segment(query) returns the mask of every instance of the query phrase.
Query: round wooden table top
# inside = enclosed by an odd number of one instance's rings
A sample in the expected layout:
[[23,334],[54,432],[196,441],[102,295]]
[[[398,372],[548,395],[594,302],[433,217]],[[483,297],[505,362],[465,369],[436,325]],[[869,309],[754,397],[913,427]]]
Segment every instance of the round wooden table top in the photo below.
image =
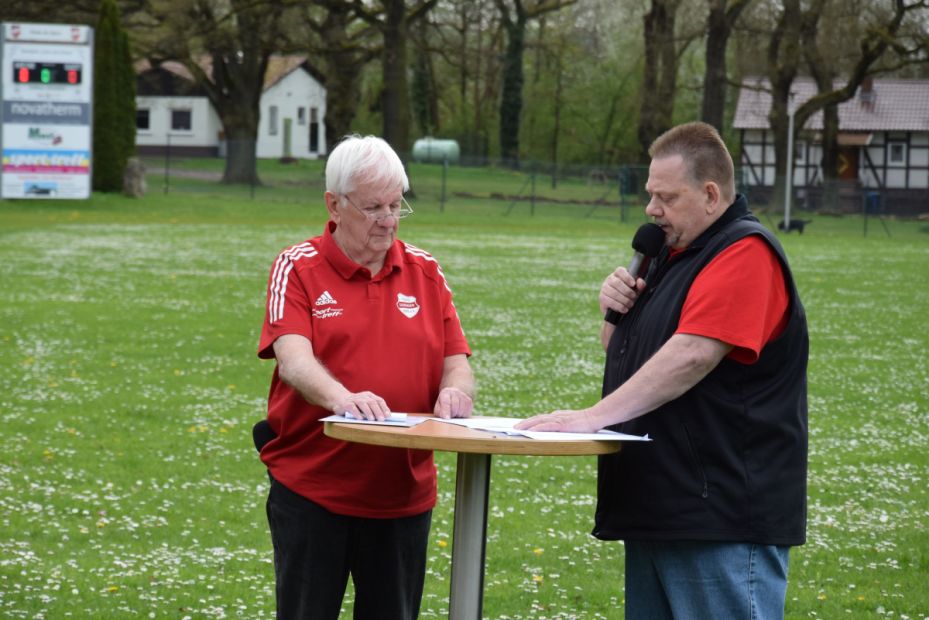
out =
[[409,427],[331,422],[325,422],[324,433],[328,436],[338,439],[382,446],[469,453],[552,456],[571,456],[609,454],[619,451],[621,442],[590,440],[537,440],[524,437],[502,435],[448,423],[428,420],[413,427]]

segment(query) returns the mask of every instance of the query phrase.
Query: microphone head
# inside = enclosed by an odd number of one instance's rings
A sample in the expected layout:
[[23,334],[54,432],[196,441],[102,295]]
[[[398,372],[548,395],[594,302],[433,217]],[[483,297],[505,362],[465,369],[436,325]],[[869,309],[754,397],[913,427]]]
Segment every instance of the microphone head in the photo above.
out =
[[637,231],[633,239],[632,244],[633,249],[638,252],[647,257],[654,257],[658,255],[665,243],[665,235],[661,227],[653,223],[645,223]]

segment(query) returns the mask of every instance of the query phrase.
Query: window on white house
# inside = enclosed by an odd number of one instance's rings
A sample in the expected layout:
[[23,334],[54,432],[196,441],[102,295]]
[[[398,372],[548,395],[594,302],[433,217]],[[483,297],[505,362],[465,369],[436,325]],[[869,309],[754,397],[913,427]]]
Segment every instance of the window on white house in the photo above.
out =
[[269,111],[269,135],[277,135],[278,131],[278,106],[270,106]]
[[171,109],[171,129],[181,131],[190,131],[192,128],[192,111],[189,109]]
[[136,112],[136,126],[137,130],[150,130],[150,110],[145,108],[139,108]]
[[906,159],[906,144],[901,142],[891,142],[888,144],[889,150],[889,163],[904,164]]
[[299,125],[306,125],[306,107],[298,107],[297,112],[297,121]]

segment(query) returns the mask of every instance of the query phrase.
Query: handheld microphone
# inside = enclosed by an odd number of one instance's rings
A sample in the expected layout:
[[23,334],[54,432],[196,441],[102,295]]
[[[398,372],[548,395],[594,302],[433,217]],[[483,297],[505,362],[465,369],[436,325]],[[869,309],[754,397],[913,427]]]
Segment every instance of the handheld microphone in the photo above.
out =
[[[643,276],[648,264],[647,259],[655,258],[661,250],[665,241],[665,236],[661,227],[653,223],[645,223],[637,231],[632,242],[632,246],[635,251],[627,271],[636,279]],[[612,309],[607,309],[604,320],[614,325],[620,320],[621,314]]]

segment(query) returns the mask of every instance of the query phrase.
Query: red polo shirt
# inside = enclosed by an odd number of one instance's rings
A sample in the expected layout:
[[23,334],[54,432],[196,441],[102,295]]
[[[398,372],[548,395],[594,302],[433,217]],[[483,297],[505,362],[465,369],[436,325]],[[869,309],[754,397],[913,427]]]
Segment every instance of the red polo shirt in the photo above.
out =
[[[299,334],[311,340],[315,355],[350,392],[370,391],[384,398],[393,412],[431,412],[438,395],[445,357],[457,354],[470,354],[449,289],[439,264],[426,252],[397,239],[389,250],[382,270],[372,278],[369,271],[350,260],[333,240],[334,222],[329,222],[324,234],[284,250],[275,261],[269,277],[266,313],[259,344],[259,358],[274,358],[273,342],[284,334]],[[323,434],[323,424],[317,421],[333,412],[306,402],[297,391],[281,381],[275,368],[270,389],[267,418],[278,436],[264,447],[260,456],[274,478],[293,491],[338,514],[378,518],[394,518],[422,513],[434,506],[436,495],[436,474],[431,452],[372,446],[332,439]]]

